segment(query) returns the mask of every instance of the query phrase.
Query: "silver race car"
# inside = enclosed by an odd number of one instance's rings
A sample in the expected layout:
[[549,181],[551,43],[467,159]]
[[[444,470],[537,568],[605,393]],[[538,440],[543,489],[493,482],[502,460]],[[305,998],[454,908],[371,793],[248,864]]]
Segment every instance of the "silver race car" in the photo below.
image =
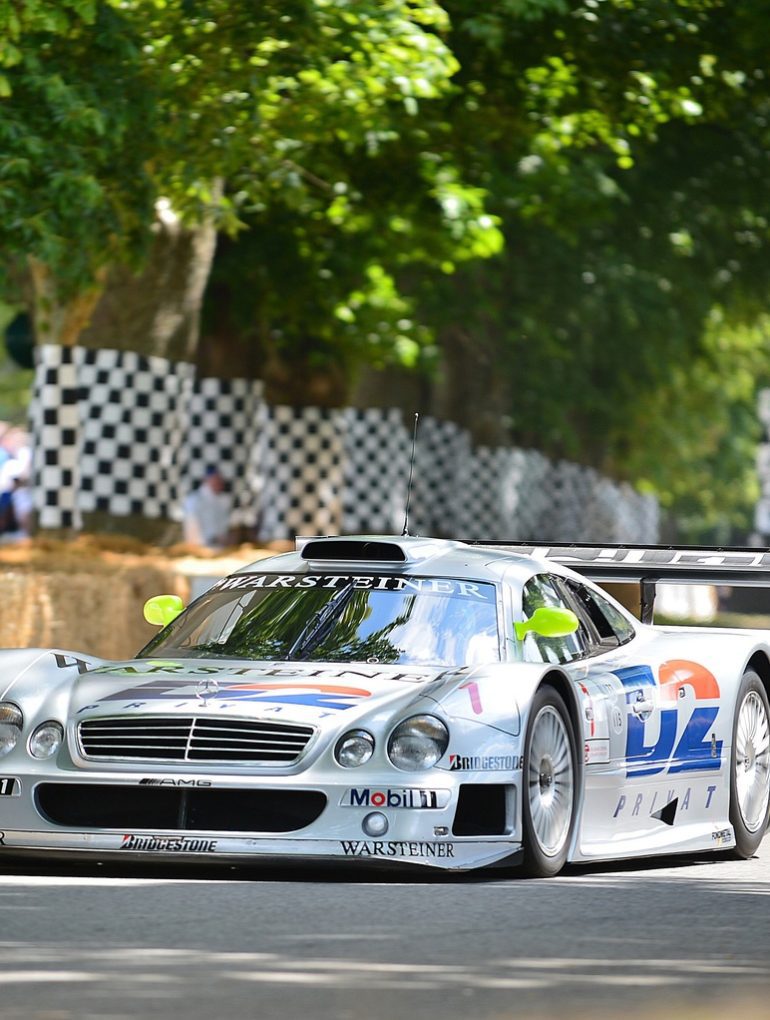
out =
[[650,621],[655,582],[664,579],[766,584],[770,555],[748,551],[499,546],[413,538],[359,537],[300,540],[296,552],[260,561],[220,581],[186,610],[173,595],[151,599],[144,613],[164,629],[134,659],[118,663],[60,649],[0,651],[0,854],[72,852],[109,856],[227,860],[356,859],[462,870],[506,862],[537,876],[553,876],[567,863],[729,849],[742,858],[754,855],[765,833],[770,809],[770,633],[657,626],[637,620],[591,580],[635,580],[642,584],[643,619]]

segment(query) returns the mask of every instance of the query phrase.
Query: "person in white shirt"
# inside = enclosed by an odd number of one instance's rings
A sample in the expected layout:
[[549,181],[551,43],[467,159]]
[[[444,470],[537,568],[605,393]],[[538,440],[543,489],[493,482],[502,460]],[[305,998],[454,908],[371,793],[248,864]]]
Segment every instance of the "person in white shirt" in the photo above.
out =
[[209,467],[206,472],[203,482],[185,499],[183,506],[183,518],[184,540],[188,543],[211,549],[221,549],[227,545],[229,531],[230,499],[224,490],[224,481],[217,468]]

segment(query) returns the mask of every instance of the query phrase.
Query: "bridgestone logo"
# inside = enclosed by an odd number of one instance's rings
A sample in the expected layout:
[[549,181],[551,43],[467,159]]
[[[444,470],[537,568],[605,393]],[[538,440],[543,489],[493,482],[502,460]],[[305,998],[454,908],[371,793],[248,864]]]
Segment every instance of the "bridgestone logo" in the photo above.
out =
[[495,756],[463,756],[450,754],[450,770],[477,771],[517,771],[523,767],[523,757],[515,755]]
[[391,841],[341,841],[341,849],[346,856],[364,856],[387,857],[416,858],[454,858],[454,845],[449,843]]
[[120,850],[130,850],[181,853],[207,853],[216,851],[218,843],[217,839],[208,839],[181,837],[165,837],[124,835]]

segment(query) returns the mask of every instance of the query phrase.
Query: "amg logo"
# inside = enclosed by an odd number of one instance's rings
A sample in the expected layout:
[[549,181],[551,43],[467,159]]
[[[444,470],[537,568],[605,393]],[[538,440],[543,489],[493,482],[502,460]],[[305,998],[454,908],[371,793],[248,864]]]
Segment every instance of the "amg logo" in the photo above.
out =
[[212,782],[208,780],[196,779],[153,778],[144,778],[139,781],[139,785],[152,786],[200,787],[212,787]]
[[207,839],[171,836],[137,836],[128,834],[124,836],[119,850],[132,850],[179,853],[206,853],[215,851],[219,841],[215,839]]
[[454,845],[449,843],[391,841],[382,842],[378,841],[341,841],[341,849],[346,856],[374,856],[378,857],[427,858],[454,858]]
[[399,789],[391,789],[351,788],[343,798],[342,806],[361,807],[373,807],[395,809],[435,809],[441,807],[445,807],[449,799],[448,791],[403,788]]

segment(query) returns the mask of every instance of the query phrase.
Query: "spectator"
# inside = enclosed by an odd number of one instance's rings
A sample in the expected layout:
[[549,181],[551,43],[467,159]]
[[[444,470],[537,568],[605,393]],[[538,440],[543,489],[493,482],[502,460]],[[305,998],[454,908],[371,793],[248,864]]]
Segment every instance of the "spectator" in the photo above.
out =
[[32,492],[27,477],[21,473],[16,477],[11,494],[11,501],[18,537],[27,537],[31,534],[34,506]]
[[185,542],[211,549],[221,549],[227,544],[229,529],[230,499],[224,490],[224,481],[217,468],[209,467],[201,484],[185,499],[183,507],[183,525]]
[[30,536],[32,528],[33,500],[27,477],[20,463],[16,459],[11,459],[2,466],[2,485],[0,489],[0,541],[11,542]]
[[0,472],[4,464],[10,459],[11,455],[6,446],[6,438],[10,431],[10,426],[4,422],[0,422]]

